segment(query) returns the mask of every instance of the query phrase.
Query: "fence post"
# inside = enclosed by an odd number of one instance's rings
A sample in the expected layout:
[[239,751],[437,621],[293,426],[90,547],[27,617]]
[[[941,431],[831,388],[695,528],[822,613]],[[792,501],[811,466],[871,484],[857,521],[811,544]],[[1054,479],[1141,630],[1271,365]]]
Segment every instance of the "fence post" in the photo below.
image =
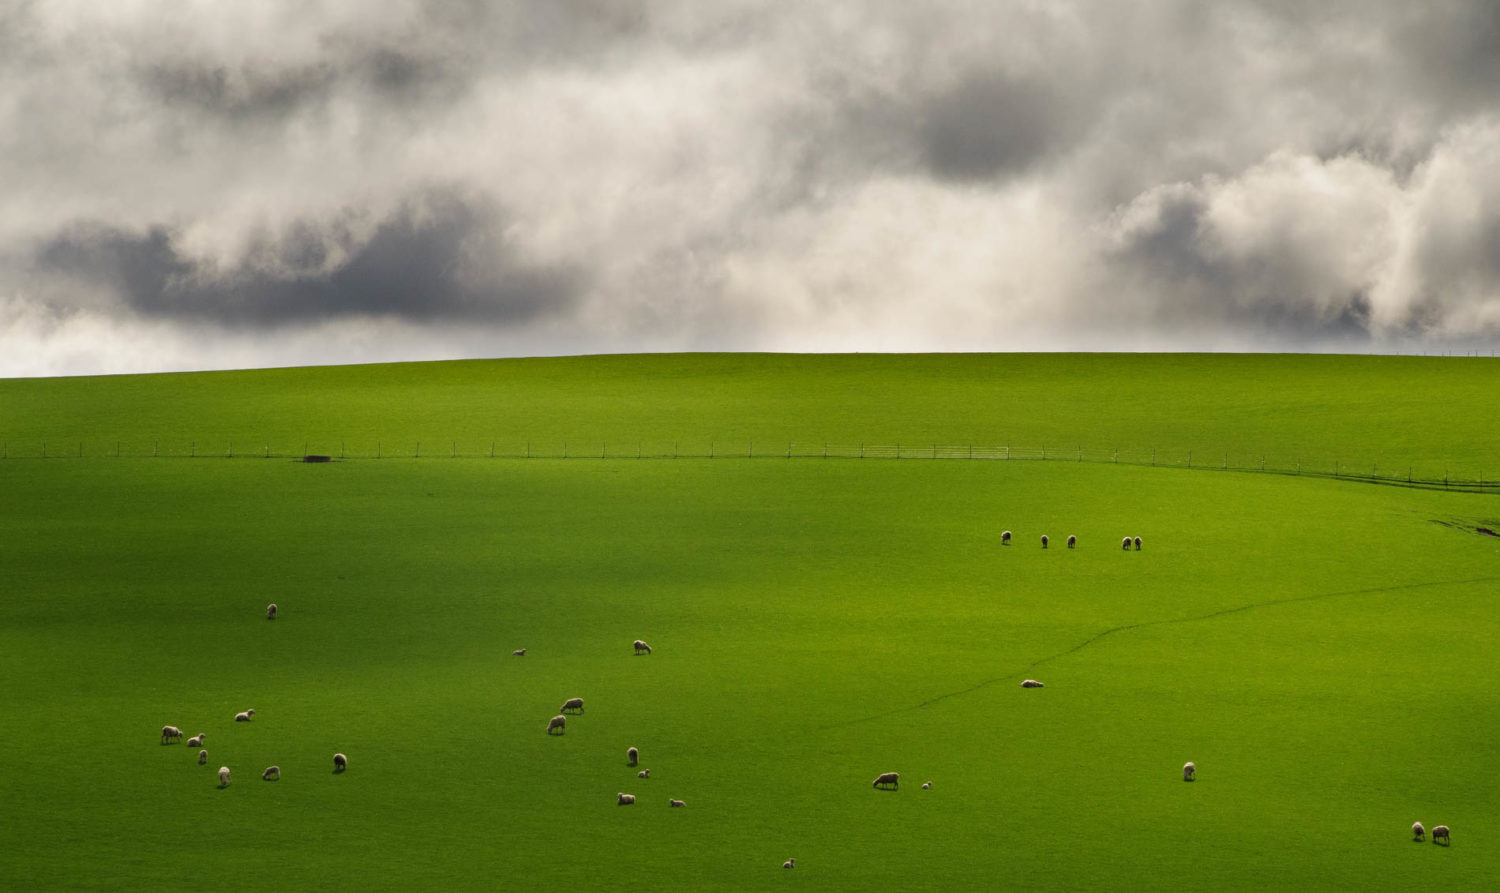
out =
[[601,459],[607,458],[607,442],[601,446]]
[[269,459],[269,443],[267,442],[265,446],[265,458]]
[[792,444],[790,442],[787,449],[786,458],[789,460],[791,457],[792,448]]
[[415,449],[414,458],[420,458],[420,442],[416,442],[416,447]]
[[1010,447],[1007,442],[1005,449],[1005,459],[1008,460],[1010,459]]
[[898,461],[900,458],[900,446],[897,442],[895,452],[895,457]]
[[1118,449],[1116,448],[1113,452],[1113,462],[1118,465]]
[[[232,460],[233,455],[232,444],[232,440],[228,444],[227,458],[231,458]],[[341,452],[341,459],[342,457],[342,450]]]
[[42,451],[41,456],[44,460],[46,457],[46,445],[44,440],[42,443]]
[[1156,463],[1155,460],[1156,453],[1155,448],[1152,448],[1152,452],[1151,465],[1154,467]]
[[971,461],[973,458],[973,448],[972,443],[969,447],[969,453],[968,457]]
[[860,448],[860,457],[862,460],[865,456],[864,444],[861,441]]
[[456,458],[456,441],[451,442],[451,447],[450,458]]
[[195,450],[195,441],[190,442],[190,458],[195,458],[196,453]]
[[526,457],[527,459],[531,458],[531,449],[529,440],[526,445]]
[[1265,458],[1263,454],[1260,469],[1263,473],[1265,469]]
[[567,449],[567,445],[565,441],[564,443],[563,457],[565,460],[568,456]]
[[826,459],[828,452],[827,443],[825,442],[823,453],[823,458]]
[[492,441],[491,447],[489,455],[489,458],[494,459],[494,442]]
[[641,459],[641,442],[638,441],[637,459]]
[[933,444],[932,449],[932,458],[936,460],[936,444]]
[[381,442],[377,441],[377,459],[381,459]]
[[340,458],[343,459],[345,458],[346,448],[345,442],[341,440]]
[[1081,463],[1081,445],[1079,445],[1077,449],[1077,461]]
[[1192,453],[1190,449],[1187,455],[1187,467],[1190,468],[1192,467]]
[[748,450],[748,455],[747,453],[748,458],[753,458],[753,442],[750,442]]
[[1045,447],[1044,444],[1041,448],[1041,459],[1045,461]]
[[1340,474],[1339,468],[1340,468],[1339,463],[1336,459],[1335,466],[1335,472],[1334,476],[1339,478]]
[[673,457],[675,460],[678,456],[678,443],[674,440],[674,448]]
[[1296,463],[1296,474],[1300,476],[1300,457]]
[[1228,467],[1228,455],[1226,452],[1224,467],[1226,471]]
[[715,445],[713,441],[711,441],[710,448],[710,459],[714,458]]

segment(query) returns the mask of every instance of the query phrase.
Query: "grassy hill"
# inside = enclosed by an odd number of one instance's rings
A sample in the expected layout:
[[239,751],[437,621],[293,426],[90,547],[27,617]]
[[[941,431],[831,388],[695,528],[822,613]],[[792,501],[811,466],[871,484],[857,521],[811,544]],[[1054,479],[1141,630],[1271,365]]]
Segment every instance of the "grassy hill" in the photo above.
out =
[[[216,889],[588,888],[910,890],[988,887],[1039,890],[1481,889],[1499,873],[1499,701],[1492,690],[1500,559],[1497,497],[1293,478],[1070,462],[615,461],[123,462],[83,461],[0,461],[0,716],[11,733],[0,739],[0,839],[8,885],[27,890],[203,885]],[[1493,426],[1421,393],[1475,400],[1487,361],[1310,357],[1057,357],[622,357],[0,382],[0,422],[10,443],[107,431],[127,441],[178,425],[203,437],[300,436],[299,426],[396,439],[466,425],[476,442],[503,419],[543,437],[599,440],[665,428],[714,438],[859,439],[1027,440],[1064,432],[1094,445],[1128,433],[1189,447],[1255,437],[1483,464]],[[167,722],[208,736],[209,766],[157,736]],[[1452,848],[1411,844],[1405,830],[1416,820],[1453,826]],[[574,695],[588,703],[561,738],[544,735],[546,720]],[[899,792],[871,790],[876,773],[902,772]],[[623,755],[634,744],[653,777],[638,780]],[[1139,394],[1110,397],[1120,380],[1144,381]],[[349,772],[332,774],[332,752],[349,754]],[[231,766],[235,783],[217,790],[217,766]],[[1184,760],[1198,763],[1198,782],[1179,780]],[[1118,549],[1125,534],[1142,536],[1142,552]],[[284,780],[258,780],[273,762]]]

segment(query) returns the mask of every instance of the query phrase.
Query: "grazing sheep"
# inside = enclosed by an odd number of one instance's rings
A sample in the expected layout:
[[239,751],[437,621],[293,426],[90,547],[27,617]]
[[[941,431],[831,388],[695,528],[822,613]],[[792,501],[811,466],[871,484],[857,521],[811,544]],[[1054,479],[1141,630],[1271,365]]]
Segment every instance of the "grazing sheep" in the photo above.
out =
[[1142,541],[1140,537],[1136,536],[1133,541],[1134,549],[1136,551],[1141,551]]
[[642,653],[649,655],[652,651],[651,646],[644,641],[638,639],[633,642],[635,653],[638,655]]
[[268,781],[279,781],[279,766],[270,766],[263,772],[262,779]]
[[621,792],[617,794],[617,805],[623,806],[626,805],[634,805],[635,801],[635,795]]
[[644,769],[637,773],[637,777],[643,779],[648,779],[650,776],[650,769]]
[[1069,535],[1066,541],[1067,547],[1071,549],[1075,548],[1077,540],[1076,535]]
[[639,752],[634,746],[628,748],[627,755],[628,765],[635,766],[638,764]]
[[206,733],[201,733],[198,735],[190,738],[186,741],[186,745],[190,747],[202,747],[205,741]]
[[1194,763],[1190,761],[1183,765],[1183,780],[1186,782],[1191,782],[1195,780],[1195,776],[1196,768]]
[[1026,688],[1040,688],[1045,687],[1043,683],[1037,680],[1031,679],[1026,679],[1021,683],[1021,687]]
[[791,858],[784,862],[782,867],[785,869],[791,869],[795,867],[795,859]]
[[1128,551],[1131,549],[1132,541],[1131,537],[1127,536],[1122,539],[1122,550]]
[[1419,821],[1412,824],[1412,831],[1414,840],[1419,842],[1423,841],[1425,830],[1423,824]]
[[890,785],[892,789],[899,789],[899,773],[895,772],[886,772],[878,776],[874,781],[871,787],[880,788],[885,785]]
[[1448,826],[1444,825],[1438,825],[1433,828],[1431,832],[1431,839],[1434,844],[1438,843],[1439,839],[1443,841],[1445,845],[1451,845],[1450,832]]
[[250,709],[236,714],[234,718],[236,722],[246,722],[251,721],[251,718],[256,711],[254,709]]
[[335,768],[335,772],[344,772],[347,768],[347,757],[342,753],[336,753],[333,758]]
[[552,718],[549,722],[547,728],[547,734],[554,734],[554,729],[556,734],[560,735],[565,734],[566,716],[559,715]]
[[575,697],[567,700],[560,709],[560,712],[565,713],[571,711],[575,711],[581,715],[584,711],[584,699]]
[[1002,545],[1009,545],[1012,535],[1011,531],[1007,530],[1002,532],[1001,537]]
[[198,765],[206,765],[208,759],[207,750],[200,750],[198,756]]
[[932,786],[931,781],[927,781],[922,784],[921,787],[924,790],[930,790]]
[[272,620],[276,619],[278,608],[275,603],[272,603],[267,606],[267,619]]
[[523,648],[512,652],[514,656],[525,656],[527,649]]
[[1048,547],[1049,539],[1047,535],[1041,535],[1041,544],[1043,549],[1046,549]]
[[179,728],[169,725],[163,727],[161,733],[161,744],[169,744],[173,739],[182,739],[183,733]]
[[218,776],[221,788],[227,787],[230,783],[231,779],[230,769],[226,766],[221,766],[218,771]]
[[674,808],[685,807],[685,802],[681,800],[677,799],[669,799],[669,807]]

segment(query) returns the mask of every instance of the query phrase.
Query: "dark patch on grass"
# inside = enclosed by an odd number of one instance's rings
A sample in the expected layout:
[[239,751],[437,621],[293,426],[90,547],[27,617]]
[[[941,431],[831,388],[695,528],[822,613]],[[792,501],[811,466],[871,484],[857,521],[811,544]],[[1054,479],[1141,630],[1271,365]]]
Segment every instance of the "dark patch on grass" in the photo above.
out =
[[311,454],[302,457],[301,461],[305,463],[326,463],[332,461],[331,456]]

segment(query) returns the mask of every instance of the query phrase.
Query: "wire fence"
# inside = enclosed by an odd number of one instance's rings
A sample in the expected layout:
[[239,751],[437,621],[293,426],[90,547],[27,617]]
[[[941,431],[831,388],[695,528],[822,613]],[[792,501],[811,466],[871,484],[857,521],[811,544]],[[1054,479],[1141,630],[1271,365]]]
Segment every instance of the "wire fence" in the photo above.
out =
[[517,442],[449,440],[350,443],[327,440],[287,443],[279,441],[222,442],[159,440],[146,443],[70,441],[0,442],[0,460],[112,458],[147,458],[328,460],[434,459],[535,460],[646,460],[679,459],[745,460],[804,459],[919,461],[1026,461],[1071,462],[1303,476],[1466,492],[1500,492],[1500,480],[1479,470],[1449,468],[1433,462],[1396,464],[1306,458],[1302,456],[1142,448],[1026,447],[941,443],[883,443],[678,441],[597,443],[560,441]]

